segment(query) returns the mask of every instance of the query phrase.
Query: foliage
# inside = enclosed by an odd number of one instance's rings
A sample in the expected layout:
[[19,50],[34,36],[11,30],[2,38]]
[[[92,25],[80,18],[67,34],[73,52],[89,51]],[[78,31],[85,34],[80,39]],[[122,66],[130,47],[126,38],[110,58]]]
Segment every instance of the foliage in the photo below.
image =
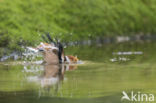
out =
[[41,34],[48,32],[52,33],[53,37],[57,37],[65,41],[73,41],[83,39],[87,39],[91,37],[93,38],[96,36],[105,36],[128,35],[134,35],[139,33],[148,34],[155,34],[156,32],[155,25],[156,27],[156,0],[84,0],[44,0],[4,0],[0,0],[0,46],[10,47],[15,48],[19,45],[33,45],[41,41]]

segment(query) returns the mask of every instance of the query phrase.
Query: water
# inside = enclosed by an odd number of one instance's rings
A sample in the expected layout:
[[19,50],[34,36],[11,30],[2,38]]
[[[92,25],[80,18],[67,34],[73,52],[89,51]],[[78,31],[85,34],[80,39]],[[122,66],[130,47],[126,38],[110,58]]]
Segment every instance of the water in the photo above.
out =
[[[136,92],[151,93],[156,94],[156,71],[155,56],[156,44],[152,43],[132,44],[128,43],[126,44],[113,44],[105,45],[101,47],[93,47],[88,46],[82,47],[72,47],[66,48],[66,54],[70,54],[77,55],[83,62],[83,64],[73,65],[61,65],[57,66],[53,65],[47,65],[47,66],[39,64],[36,61],[32,63],[26,63],[22,61],[18,61],[2,62],[0,64],[0,103],[50,103],[85,103],[121,103],[122,91],[131,92],[132,90]],[[116,61],[112,61],[110,60],[116,57]],[[120,53],[120,55],[115,55]],[[125,58],[127,59],[120,59]]]

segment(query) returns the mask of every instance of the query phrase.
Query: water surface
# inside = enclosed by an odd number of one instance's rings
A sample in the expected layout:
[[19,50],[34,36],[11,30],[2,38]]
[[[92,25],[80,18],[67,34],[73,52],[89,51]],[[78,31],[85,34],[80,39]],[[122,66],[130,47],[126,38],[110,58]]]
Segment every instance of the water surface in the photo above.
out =
[[[122,91],[126,91],[128,92],[132,91],[146,93],[151,93],[156,94],[156,73],[155,54],[154,50],[156,49],[155,43],[144,43],[134,44],[129,43],[125,44],[113,44],[105,45],[101,47],[90,46],[86,47],[70,47],[66,49],[66,54],[70,54],[77,55],[83,62],[83,64],[75,65],[58,65],[60,66],[48,65],[48,66],[36,64],[22,64],[21,61],[16,61],[2,62],[0,65],[0,103],[47,103],[80,103],[84,102],[89,103],[121,103]],[[127,52],[130,54],[128,55],[123,55],[121,54]],[[141,52],[141,54],[135,54],[135,52]],[[119,51],[121,55],[118,56]]]

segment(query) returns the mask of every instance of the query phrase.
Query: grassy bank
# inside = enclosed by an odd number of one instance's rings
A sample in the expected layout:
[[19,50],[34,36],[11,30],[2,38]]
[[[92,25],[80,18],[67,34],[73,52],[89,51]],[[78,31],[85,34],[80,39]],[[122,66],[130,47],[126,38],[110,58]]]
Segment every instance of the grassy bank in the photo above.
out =
[[65,41],[85,39],[92,38],[96,36],[105,36],[126,35],[134,35],[139,33],[148,34],[156,34],[156,18],[155,20],[156,14],[156,0],[84,0],[45,0],[47,1],[41,0],[0,0],[0,47],[18,48],[18,45],[33,45],[41,41],[40,35],[46,32],[53,33],[54,36],[60,38]]

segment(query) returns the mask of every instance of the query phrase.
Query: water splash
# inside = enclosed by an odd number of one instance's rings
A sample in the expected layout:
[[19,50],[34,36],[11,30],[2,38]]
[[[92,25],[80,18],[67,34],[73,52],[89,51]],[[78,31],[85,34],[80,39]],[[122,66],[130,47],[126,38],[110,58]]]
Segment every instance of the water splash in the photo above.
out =
[[16,52],[11,53],[10,55],[6,55],[1,58],[0,57],[0,61],[5,61],[9,59],[13,58],[13,60],[16,60],[20,58],[20,54]]
[[36,59],[38,57],[42,57],[42,55],[38,52],[39,51],[31,47],[26,47],[25,49],[24,47],[24,52],[15,52],[17,51],[10,53],[12,54],[2,56],[0,59],[1,62],[11,59],[13,60],[17,60],[20,59],[26,61],[32,61]]
[[26,47],[24,52],[22,54],[22,58],[26,61],[32,61],[36,59],[38,57],[42,57],[41,53],[38,52],[38,50],[31,47]]
[[40,72],[44,70],[44,67],[42,66],[37,66],[33,65],[29,66],[24,65],[22,72],[30,73],[28,72],[33,73]]

